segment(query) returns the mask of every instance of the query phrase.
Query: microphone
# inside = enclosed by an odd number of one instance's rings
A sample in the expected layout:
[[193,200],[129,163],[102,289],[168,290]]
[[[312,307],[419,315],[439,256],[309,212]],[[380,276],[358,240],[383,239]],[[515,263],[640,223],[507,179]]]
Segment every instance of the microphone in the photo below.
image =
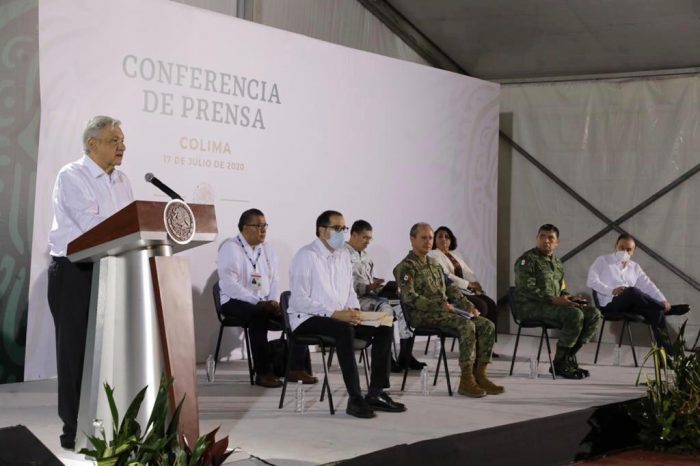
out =
[[155,186],[171,198],[176,199],[182,200],[184,201],[182,197],[169,187],[162,182],[151,173],[150,172],[145,175],[145,180]]

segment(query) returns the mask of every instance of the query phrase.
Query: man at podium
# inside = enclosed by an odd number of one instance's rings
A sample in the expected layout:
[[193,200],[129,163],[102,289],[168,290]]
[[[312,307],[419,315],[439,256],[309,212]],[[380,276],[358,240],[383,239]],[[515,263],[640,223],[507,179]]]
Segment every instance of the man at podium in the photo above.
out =
[[122,162],[125,150],[124,135],[120,127],[120,121],[107,116],[96,116],[88,121],[83,133],[83,148],[84,154],[81,158],[62,167],[57,176],[52,197],[54,215],[49,236],[50,253],[52,257],[48,274],[48,301],[55,327],[58,388],[58,412],[63,424],[63,432],[60,438],[61,447],[69,449],[74,449],[78,413],[92,278],[92,263],[72,263],[67,258],[67,244],[132,202],[133,196],[129,180],[124,173],[116,169]]

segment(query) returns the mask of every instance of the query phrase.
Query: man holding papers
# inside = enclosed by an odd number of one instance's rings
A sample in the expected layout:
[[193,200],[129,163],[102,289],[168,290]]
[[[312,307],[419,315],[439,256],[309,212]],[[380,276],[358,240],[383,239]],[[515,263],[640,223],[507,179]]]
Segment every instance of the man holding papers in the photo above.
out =
[[398,284],[402,301],[413,322],[420,326],[439,326],[457,330],[459,334],[459,357],[461,376],[458,392],[463,395],[475,398],[503,393],[505,388],[491,383],[486,374],[486,368],[490,360],[495,337],[495,325],[490,321],[480,316],[473,304],[466,299],[458,287],[453,284],[446,285],[442,268],[432,258],[426,257],[432,248],[433,238],[433,229],[426,223],[417,223],[409,230],[412,249],[404,259],[394,269],[394,275]]
[[[362,325],[363,314],[353,287],[352,268],[349,255],[343,246],[347,229],[342,213],[328,210],[322,213],[316,220],[316,239],[299,250],[294,257],[289,270],[291,295],[288,310],[290,324],[295,334],[318,334],[327,335],[335,339],[338,359],[349,396],[346,412],[355,417],[370,418],[375,416],[375,411],[400,412],[407,410],[404,405],[394,401],[383,390],[389,386],[390,350],[393,330],[391,326],[383,325],[375,319],[371,325]],[[367,395],[362,397],[357,366],[355,361],[353,343],[354,338],[371,340],[372,362],[370,385]],[[374,318],[378,313],[370,313]]]

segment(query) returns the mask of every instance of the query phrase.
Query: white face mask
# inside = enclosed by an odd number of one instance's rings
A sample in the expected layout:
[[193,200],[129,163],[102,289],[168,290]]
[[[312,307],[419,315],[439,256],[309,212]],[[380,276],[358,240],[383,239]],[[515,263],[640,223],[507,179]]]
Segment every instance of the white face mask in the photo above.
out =
[[620,262],[627,262],[629,261],[631,256],[629,255],[627,251],[616,251],[614,254],[616,259]]

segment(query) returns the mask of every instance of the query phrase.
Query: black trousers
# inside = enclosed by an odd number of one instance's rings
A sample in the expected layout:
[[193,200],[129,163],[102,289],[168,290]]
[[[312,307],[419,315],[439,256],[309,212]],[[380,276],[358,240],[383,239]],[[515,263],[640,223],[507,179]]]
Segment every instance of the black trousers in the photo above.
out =
[[[254,366],[254,370],[257,375],[261,376],[271,372],[272,368],[268,344],[267,333],[269,329],[269,320],[276,320],[262,309],[253,304],[241,300],[231,299],[222,305],[222,314],[236,318],[248,325],[250,340],[251,350]],[[296,346],[292,355],[291,370],[304,370],[307,368],[308,348],[303,346]]]
[[313,334],[328,336],[336,340],[336,352],[346,388],[350,397],[362,397],[357,364],[355,359],[354,342],[355,338],[371,341],[372,363],[370,381],[370,388],[382,390],[389,387],[389,375],[393,327],[381,326],[377,327],[361,326],[354,326],[348,323],[330,317],[314,316],[301,323],[293,332],[298,335]]
[[74,264],[64,257],[53,257],[49,267],[48,280],[48,301],[55,327],[58,391],[58,413],[64,425],[62,438],[74,439],[76,434],[83,366],[92,277],[92,264]]
[[657,343],[667,348],[670,348],[670,342],[667,335],[666,328],[666,317],[663,305],[659,302],[635,287],[627,287],[622,293],[617,296],[613,297],[612,301],[601,309],[603,314],[611,312],[616,313],[634,313],[642,315],[647,323],[652,325],[652,329]]

